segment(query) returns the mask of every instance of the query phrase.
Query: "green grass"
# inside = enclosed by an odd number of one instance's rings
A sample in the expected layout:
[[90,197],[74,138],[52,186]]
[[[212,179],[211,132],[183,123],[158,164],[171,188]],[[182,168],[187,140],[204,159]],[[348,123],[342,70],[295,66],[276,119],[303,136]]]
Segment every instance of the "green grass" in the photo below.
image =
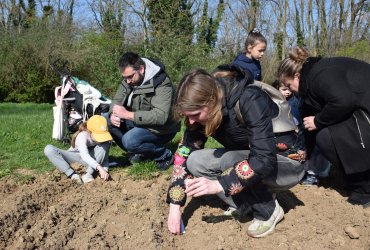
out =
[[43,172],[52,169],[51,165],[43,154],[43,149],[47,143],[53,143],[60,147],[64,146],[60,143],[52,141],[51,135],[53,119],[52,108],[51,104],[35,104],[27,103],[23,104],[3,103],[0,106],[0,156],[0,177],[12,174],[17,176],[17,170],[30,170],[35,173]]
[[154,161],[148,161],[138,164],[139,163],[134,163],[128,170],[128,175],[129,175],[134,178],[132,179],[148,180],[153,178],[159,176],[159,173],[157,169],[156,164]]
[[[58,147],[65,149],[70,147],[59,141],[52,139],[53,113],[51,104],[41,104],[25,103],[21,104],[9,103],[0,103],[0,178],[11,175],[20,182],[29,182],[33,180],[35,175],[49,171],[54,170],[54,166],[50,163],[43,153],[44,147],[48,144],[52,144]],[[127,169],[127,164],[126,153],[117,146],[113,145],[110,151],[110,160],[115,161],[119,163],[119,167],[111,169],[115,171],[127,170],[128,174],[136,179],[150,179],[158,176],[158,171],[155,166],[155,162],[146,162],[139,164],[135,164]],[[167,146],[174,152],[183,132],[183,128]],[[219,145],[215,140],[211,139],[207,143],[207,147],[219,147]],[[164,172],[170,172],[170,169]]]

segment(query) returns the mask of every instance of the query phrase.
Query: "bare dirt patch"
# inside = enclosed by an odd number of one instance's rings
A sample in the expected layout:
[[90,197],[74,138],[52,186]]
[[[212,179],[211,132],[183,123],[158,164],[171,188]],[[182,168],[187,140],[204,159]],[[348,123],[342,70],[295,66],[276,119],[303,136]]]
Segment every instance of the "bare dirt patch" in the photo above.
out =
[[[361,249],[370,250],[370,209],[364,209],[360,206],[352,206],[346,202],[346,195],[340,188],[296,186],[289,191],[278,194],[277,198],[285,211],[285,218],[277,227],[274,234],[262,239],[250,239],[246,233],[251,217],[233,218],[223,216],[224,205],[219,202],[216,197],[211,196],[199,199],[189,199],[184,210],[184,219],[187,232],[181,236],[171,235],[167,229],[167,218],[168,206],[165,201],[168,184],[168,176],[162,175],[150,181],[134,181],[121,170],[112,172],[113,180],[105,183],[99,180],[80,186],[72,182],[56,171],[49,174],[37,177],[33,183],[24,185],[17,185],[12,179],[4,178],[0,180],[1,201],[0,220],[0,249]],[[336,183],[336,175],[327,181]]]

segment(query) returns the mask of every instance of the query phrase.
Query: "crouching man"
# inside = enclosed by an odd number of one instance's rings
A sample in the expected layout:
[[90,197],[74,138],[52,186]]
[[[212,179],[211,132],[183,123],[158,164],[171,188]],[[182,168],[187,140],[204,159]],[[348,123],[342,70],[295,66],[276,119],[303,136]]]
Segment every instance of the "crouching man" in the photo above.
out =
[[108,120],[109,130],[114,140],[122,149],[128,153],[130,162],[139,162],[145,160],[155,160],[159,169],[166,170],[173,161],[173,154],[165,145],[172,140],[180,128],[180,123],[172,119],[171,107],[174,97],[175,90],[173,85],[165,70],[164,65],[158,61],[140,57],[139,55],[131,52],[127,52],[119,60],[119,68],[122,76],[122,80],[114,97],[111,105]]

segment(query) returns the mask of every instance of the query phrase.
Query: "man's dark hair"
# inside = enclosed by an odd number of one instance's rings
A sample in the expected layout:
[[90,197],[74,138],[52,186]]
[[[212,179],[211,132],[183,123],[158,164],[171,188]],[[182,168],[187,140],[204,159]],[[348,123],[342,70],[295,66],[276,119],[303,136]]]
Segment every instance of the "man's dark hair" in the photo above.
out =
[[145,69],[145,63],[138,54],[132,52],[128,52],[124,54],[123,54],[118,63],[120,69],[123,70],[128,67],[133,67],[134,70],[139,70],[140,68],[140,66],[144,66]]

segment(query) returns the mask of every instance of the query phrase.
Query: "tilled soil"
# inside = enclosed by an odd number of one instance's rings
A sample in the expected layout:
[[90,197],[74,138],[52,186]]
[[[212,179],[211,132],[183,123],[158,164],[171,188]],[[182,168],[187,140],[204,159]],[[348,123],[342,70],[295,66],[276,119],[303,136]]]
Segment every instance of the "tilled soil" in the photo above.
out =
[[[252,218],[248,216],[241,218],[227,217],[223,215],[224,206],[215,196],[189,199],[183,211],[186,233],[181,236],[171,235],[167,229],[167,220],[168,206],[165,201],[168,184],[168,175],[162,174],[150,181],[133,180],[121,169],[112,172],[113,181],[103,182],[99,179],[84,185],[75,184],[57,171],[37,177],[32,184],[17,185],[11,178],[0,178],[1,205],[0,216],[0,249],[359,249],[370,250],[370,210],[348,204],[345,192],[338,188],[297,186],[288,191],[280,193],[276,197],[286,213],[284,220],[278,224],[274,233],[265,238],[255,239],[248,237],[246,232]],[[336,177],[331,177],[328,182],[336,182]]]

